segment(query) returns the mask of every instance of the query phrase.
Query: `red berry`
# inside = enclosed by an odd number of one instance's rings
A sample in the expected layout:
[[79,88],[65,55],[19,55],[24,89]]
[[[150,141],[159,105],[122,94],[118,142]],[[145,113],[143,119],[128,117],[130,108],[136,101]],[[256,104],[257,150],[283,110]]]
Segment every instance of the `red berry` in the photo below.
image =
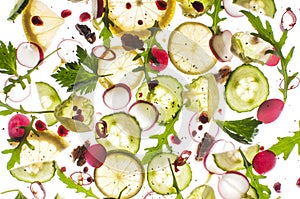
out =
[[65,126],[60,125],[58,128],[57,132],[59,136],[64,137],[68,135],[69,130],[64,127]]
[[43,121],[39,120],[38,119],[35,123],[35,126],[36,130],[41,131],[47,130],[47,126],[46,125]]
[[263,174],[269,171],[274,168],[274,167],[276,163],[276,156],[273,152],[269,150],[264,150],[266,151],[262,151],[256,154],[252,162],[253,167],[256,172],[260,174]]
[[297,186],[300,187],[300,179],[299,177],[296,183]]
[[281,183],[280,182],[276,182],[273,186],[274,190],[278,193],[282,192],[281,191]]
[[61,17],[64,18],[65,18],[71,15],[72,13],[72,11],[68,9],[64,10],[61,12]]
[[91,19],[91,15],[87,12],[84,12],[79,16],[80,22],[85,22]]
[[151,50],[152,55],[154,56],[156,60],[154,60],[150,59],[150,68],[154,70],[161,71],[163,70],[167,67],[168,63],[168,55],[166,51],[157,47],[153,47]]

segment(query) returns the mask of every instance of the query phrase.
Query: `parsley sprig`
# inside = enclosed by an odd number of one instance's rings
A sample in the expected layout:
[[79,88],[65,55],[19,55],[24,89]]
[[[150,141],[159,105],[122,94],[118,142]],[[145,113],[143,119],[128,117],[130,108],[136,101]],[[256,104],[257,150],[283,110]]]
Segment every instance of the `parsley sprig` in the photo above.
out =
[[107,76],[109,75],[98,75],[98,58],[92,54],[89,55],[86,50],[77,45],[77,56],[79,60],[78,62],[66,63],[65,66],[60,67],[56,73],[51,75],[61,86],[67,88],[67,92],[78,91],[82,94],[90,93],[94,91],[96,87],[98,79],[101,77]]
[[271,44],[275,49],[276,50],[270,50],[265,53],[269,53],[274,54],[278,56],[279,56],[281,63],[281,68],[278,68],[278,70],[283,77],[283,88],[279,88],[280,91],[283,95],[284,102],[286,102],[288,93],[289,86],[291,82],[298,74],[298,72],[295,73],[290,76],[289,77],[288,70],[288,65],[293,55],[293,54],[295,47],[291,48],[286,56],[283,54],[282,49],[286,41],[288,34],[288,30],[284,30],[278,42],[274,36],[271,24],[267,20],[265,23],[265,28],[261,20],[258,16],[255,16],[251,13],[247,11],[240,11],[247,17],[249,21],[255,29],[256,29],[257,33],[250,33],[253,35],[258,37]]
[[[23,137],[19,140],[18,139],[18,143],[16,147],[11,149],[7,149],[2,151],[3,154],[11,154],[11,158],[10,159],[7,163],[7,170],[9,170],[13,168],[16,163],[20,164],[20,155],[22,151],[23,146],[25,146],[26,145],[29,149],[34,150],[34,146],[29,143],[28,139],[27,139],[31,132],[32,132],[38,136],[39,136],[37,131],[33,127],[34,122],[36,119],[35,115],[30,117],[32,118],[30,124],[27,126],[21,126],[18,128],[23,128],[25,132]],[[13,139],[8,139],[9,142],[14,141],[16,141]]]

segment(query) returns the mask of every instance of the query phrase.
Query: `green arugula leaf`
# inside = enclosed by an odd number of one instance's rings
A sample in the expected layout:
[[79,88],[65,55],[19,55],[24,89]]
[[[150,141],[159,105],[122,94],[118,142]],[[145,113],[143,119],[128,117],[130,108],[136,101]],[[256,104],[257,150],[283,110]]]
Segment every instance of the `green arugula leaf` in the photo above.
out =
[[207,13],[207,15],[211,17],[213,21],[212,26],[210,28],[213,32],[213,34],[217,34],[220,30],[219,26],[218,24],[226,19],[227,18],[221,18],[220,19],[219,14],[223,9],[221,5],[222,0],[215,0],[214,3],[214,11],[211,13]]
[[24,135],[21,139],[16,147],[12,149],[7,149],[2,151],[3,154],[11,154],[11,158],[10,159],[7,163],[7,170],[9,170],[13,168],[16,163],[20,164],[20,155],[22,151],[22,147],[25,145],[31,149],[32,150],[34,150],[34,146],[29,143],[27,139],[30,133],[31,132],[36,133],[34,134],[38,135],[37,131],[33,128],[33,124],[36,118],[35,116],[31,116],[32,118],[30,124],[27,126],[22,126],[19,128],[23,128],[25,131]]
[[288,75],[288,70],[287,68],[290,61],[293,55],[294,49],[294,47],[292,47],[286,57],[283,54],[282,49],[285,43],[288,36],[288,30],[284,30],[279,41],[276,40],[274,36],[271,24],[267,20],[265,23],[265,28],[261,20],[258,16],[254,16],[251,12],[245,11],[241,11],[248,19],[252,26],[256,29],[257,33],[251,33],[251,34],[260,38],[269,43],[275,48],[275,52],[272,54],[275,54],[280,57],[281,66],[280,70],[278,67],[278,70],[283,77],[283,88],[279,88],[279,89],[283,95],[284,101],[285,103],[287,99],[287,95],[291,81],[299,74],[297,73],[296,73],[291,76]]
[[172,120],[168,123],[165,125],[165,129],[163,133],[161,134],[157,134],[149,136],[150,139],[157,139],[157,145],[152,147],[146,148],[146,153],[143,158],[142,161],[143,164],[147,164],[154,155],[163,151],[163,146],[166,146],[169,151],[172,151],[168,141],[168,137],[173,134],[173,135],[177,135],[177,133],[175,129],[174,128],[175,123],[178,121],[181,110],[181,108],[176,114],[173,120]]
[[276,138],[278,139],[278,142],[270,147],[269,150],[273,151],[276,155],[277,156],[283,153],[283,156],[284,160],[288,159],[288,158],[290,154],[293,150],[296,145],[298,145],[298,153],[300,156],[300,131],[296,131],[293,136],[280,137]]
[[11,43],[11,42],[6,46],[4,42],[0,41],[0,73],[3,73],[9,75],[13,75],[18,76],[17,70],[16,57],[16,50]]
[[173,182],[173,186],[176,190],[176,198],[174,199],[184,199],[182,195],[181,194],[180,189],[177,182],[174,172],[173,167],[172,169],[172,165],[170,159],[168,159],[170,169],[172,174]]
[[67,87],[67,92],[80,91],[80,94],[85,94],[93,92],[95,90],[97,83],[99,77],[104,77],[97,74],[98,64],[97,58],[92,54],[88,55],[87,51],[79,46],[77,46],[77,56],[79,59],[78,63],[76,62],[70,63],[66,63],[64,67],[60,67],[56,73],[51,75],[62,87]]
[[239,149],[240,152],[244,162],[244,165],[246,169],[246,176],[250,179],[250,183],[251,187],[255,190],[257,194],[259,199],[269,199],[271,194],[271,191],[267,185],[264,185],[260,184],[259,180],[261,179],[265,179],[267,177],[265,176],[259,175],[255,175],[253,172],[253,167],[249,161],[247,159],[241,149]]
[[99,37],[100,39],[102,38],[104,46],[106,46],[108,49],[110,46],[111,37],[113,36],[111,30],[110,32],[110,27],[113,27],[114,25],[114,23],[109,19],[108,14],[109,13],[108,0],[106,0],[105,3],[104,14],[100,23],[104,23],[102,24],[104,25],[100,33]]
[[75,189],[76,191],[76,193],[81,193],[85,194],[85,198],[90,197],[98,199],[101,199],[97,195],[93,193],[91,187],[90,189],[86,189],[82,186],[76,183],[69,177],[68,177],[62,172],[57,164],[57,162],[55,165],[57,174],[59,178],[60,181],[67,185],[67,188],[71,189]]
[[215,120],[216,124],[226,133],[231,137],[237,141],[244,144],[248,144],[251,142],[252,142],[253,137],[257,134],[257,126],[263,123],[257,120],[252,117],[248,117],[240,120],[224,121],[219,120]]
[[18,192],[17,197],[16,195],[15,199],[27,199],[25,196],[20,190],[14,189],[15,190],[10,190],[2,192],[0,193],[3,194],[11,192]]

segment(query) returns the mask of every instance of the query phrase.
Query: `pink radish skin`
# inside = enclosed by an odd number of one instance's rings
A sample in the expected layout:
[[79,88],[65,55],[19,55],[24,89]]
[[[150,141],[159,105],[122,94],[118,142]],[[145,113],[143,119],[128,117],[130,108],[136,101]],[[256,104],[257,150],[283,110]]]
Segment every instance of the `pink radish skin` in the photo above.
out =
[[93,7],[92,5],[93,11],[93,17],[97,19],[97,18],[101,18],[104,10],[104,0],[92,0],[92,3]]
[[233,17],[242,17],[243,15],[244,14],[240,12],[240,10],[244,10],[245,9],[240,6],[233,3],[233,0],[223,0],[223,5],[225,9],[226,13]]
[[90,165],[95,168],[98,168],[102,166],[105,161],[107,154],[107,152],[104,146],[100,144],[95,144],[88,147],[85,156],[86,160],[88,163]]
[[218,186],[218,190],[220,194],[223,199],[239,199],[249,191],[250,186],[248,178],[243,174],[239,172],[235,171],[229,171],[222,175],[222,176],[219,180]]
[[42,48],[38,45],[32,42],[23,42],[17,47],[16,54],[17,60],[19,64],[26,67],[31,68],[35,67],[44,57],[44,54]]
[[24,136],[25,130],[21,128],[18,127],[21,126],[28,126],[30,123],[30,121],[27,116],[26,116],[22,114],[16,114],[9,120],[8,125],[8,129],[9,137],[12,138],[22,138]]
[[210,48],[212,52],[217,59],[222,62],[226,62],[231,60],[233,57],[233,55],[230,49],[231,47],[231,40],[232,34],[229,30],[225,30],[212,36],[209,42]]
[[106,90],[105,90],[103,94],[103,98],[104,104],[108,107],[113,110],[118,110],[124,108],[128,105],[130,101],[132,96],[130,88],[125,84],[121,83],[114,85]]
[[257,153],[253,159],[252,164],[255,171],[259,174],[264,174],[267,172],[268,172],[274,168],[276,164],[276,156],[273,152],[269,150],[264,150],[266,151],[262,151],[258,153]]
[[269,66],[277,66],[278,62],[279,64],[280,59],[281,58],[276,55],[272,54],[268,61],[267,61],[266,65]]
[[266,124],[270,123],[276,120],[280,115],[284,107],[284,103],[282,100],[274,98],[275,99],[271,99],[267,100],[260,105],[257,112],[257,116],[258,120]]

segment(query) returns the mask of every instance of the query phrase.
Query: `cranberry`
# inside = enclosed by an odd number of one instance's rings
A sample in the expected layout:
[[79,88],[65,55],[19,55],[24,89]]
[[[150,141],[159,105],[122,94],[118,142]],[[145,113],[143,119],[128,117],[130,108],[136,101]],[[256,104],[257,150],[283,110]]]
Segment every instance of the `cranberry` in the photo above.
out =
[[72,13],[72,11],[68,9],[66,9],[61,12],[61,17],[64,18],[69,17]]
[[193,8],[198,12],[203,12],[204,8],[204,7],[202,3],[198,1],[194,1],[192,4]]
[[43,21],[40,16],[33,16],[31,20],[32,24],[36,26],[42,26],[43,25]]
[[64,166],[59,169],[63,172],[67,171],[66,170],[66,167]]
[[64,137],[68,135],[69,130],[67,129],[62,125],[61,124],[58,128],[57,132],[59,136]]
[[41,131],[47,130],[47,126],[46,125],[43,121],[39,120],[38,119],[35,123],[35,126],[36,130]]
[[208,122],[208,116],[207,112],[202,112],[199,117],[199,121],[204,124]]
[[281,183],[280,182],[276,182],[273,186],[274,190],[278,193],[282,192],[281,191]]
[[126,3],[126,9],[131,9],[132,6],[131,3],[127,2],[129,3]]
[[85,22],[91,19],[91,15],[87,12],[84,12],[79,16],[80,22]]
[[143,25],[143,20],[138,20],[138,25]]
[[158,9],[161,10],[166,10],[167,8],[167,2],[166,2],[163,0],[156,0],[156,2],[155,2]]
[[300,179],[299,177],[296,183],[297,186],[300,187]]

